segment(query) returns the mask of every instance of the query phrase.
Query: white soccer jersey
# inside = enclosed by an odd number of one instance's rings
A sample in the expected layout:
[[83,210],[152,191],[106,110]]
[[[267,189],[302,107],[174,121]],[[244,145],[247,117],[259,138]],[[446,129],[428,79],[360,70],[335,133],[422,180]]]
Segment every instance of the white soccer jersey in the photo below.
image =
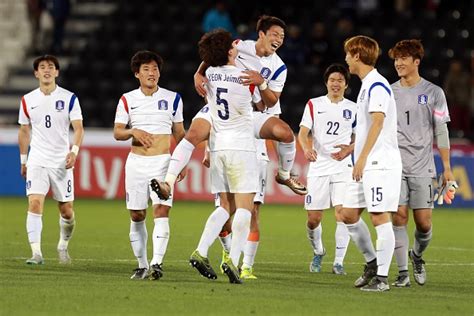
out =
[[119,101],[116,112],[115,123],[129,124],[131,128],[136,128],[155,135],[162,134],[172,134],[172,123],[183,122],[183,105],[181,97],[178,93],[159,87],[157,91],[151,96],[146,96],[139,88],[124,94]]
[[340,162],[330,157],[330,155],[341,150],[333,147],[340,144],[350,145],[351,137],[356,124],[356,117],[357,107],[355,103],[349,100],[345,99],[335,104],[326,96],[322,96],[310,99],[306,105],[300,125],[310,129],[313,136],[313,148],[317,154],[317,161],[311,162],[308,173],[308,177],[315,176],[323,176],[335,174],[348,171],[352,168],[352,163],[350,155]]
[[[236,59],[236,65],[240,68],[258,71],[267,82],[270,89],[276,92],[282,92],[287,76],[287,67],[278,55],[274,53],[269,56],[258,57],[256,53],[255,41],[251,40],[246,40],[244,41],[239,41],[237,45],[238,55]],[[275,105],[267,110],[268,113],[276,115],[282,113],[279,99]]]
[[384,113],[385,117],[382,129],[372,149],[367,158],[365,170],[380,169],[389,169],[402,168],[401,159],[398,147],[397,134],[397,110],[393,92],[387,80],[374,69],[362,80],[362,85],[357,100],[357,120],[354,157],[355,161],[357,161],[365,143],[372,121],[370,116],[372,112],[380,112]]
[[30,151],[28,157],[27,166],[39,166],[51,168],[64,168],[66,163],[66,157],[70,150],[69,145],[69,134],[70,122],[74,120],[82,120],[82,115],[79,101],[73,93],[56,85],[56,89],[49,95],[46,95],[38,88],[23,96],[21,100],[18,123],[22,125],[27,125],[31,124],[32,134],[30,145]]
[[243,70],[231,65],[226,65],[221,67],[209,67],[206,71],[206,76],[208,80],[208,100],[212,121],[212,126],[209,144],[211,151],[228,150],[234,150],[255,151],[255,141],[252,118],[252,102],[256,103],[260,101],[260,97],[254,86],[243,86],[240,77]]

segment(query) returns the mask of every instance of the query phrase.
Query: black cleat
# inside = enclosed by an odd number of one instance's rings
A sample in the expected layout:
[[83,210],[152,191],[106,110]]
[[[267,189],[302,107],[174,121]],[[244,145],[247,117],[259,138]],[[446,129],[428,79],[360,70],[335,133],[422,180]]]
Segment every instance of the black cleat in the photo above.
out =
[[138,280],[145,279],[147,276],[148,269],[146,268],[138,268],[134,270],[134,274],[129,278],[131,279]]
[[202,257],[196,249],[191,255],[189,262],[192,267],[196,268],[201,275],[209,279],[213,280],[217,279],[217,276],[215,272],[209,262],[208,258]]
[[148,278],[151,280],[158,280],[163,276],[163,272],[162,265],[160,264],[154,264],[150,266],[150,272]]
[[230,259],[229,260],[225,262],[221,265],[222,269],[229,279],[229,282],[233,284],[241,284],[243,283],[240,277],[240,272],[238,268],[234,266]]
[[377,272],[377,265],[375,260],[374,259],[373,263],[367,264],[364,267],[364,271],[362,275],[354,282],[355,287],[359,288],[368,285],[375,276],[376,276]]
[[160,199],[164,200],[168,200],[171,194],[171,190],[170,185],[166,182],[160,182],[156,179],[152,179],[150,183],[151,187],[152,190],[157,194]]

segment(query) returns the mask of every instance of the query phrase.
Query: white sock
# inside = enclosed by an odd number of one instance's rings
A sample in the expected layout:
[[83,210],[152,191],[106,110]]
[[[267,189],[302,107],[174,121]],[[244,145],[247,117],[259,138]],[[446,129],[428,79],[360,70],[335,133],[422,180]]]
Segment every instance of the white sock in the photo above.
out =
[[343,262],[347,251],[348,244],[349,246],[350,237],[349,232],[346,226],[343,222],[336,222],[335,241],[336,245],[335,254],[334,265],[338,264],[343,266]]
[[75,225],[75,220],[74,213],[71,219],[66,219],[61,216],[60,217],[59,221],[60,231],[60,237],[57,248],[59,250],[64,250],[68,248],[68,244],[73,234],[74,229]]
[[243,252],[244,254],[243,263],[242,268],[251,268],[255,262],[255,258],[259,243],[259,241],[253,241],[247,240],[245,244]]
[[148,235],[146,227],[146,223],[144,219],[142,222],[137,222],[131,221],[130,228],[130,233],[129,235],[132,249],[136,258],[137,258],[139,264],[139,268],[149,268],[147,257],[147,241]]
[[183,138],[176,147],[173,152],[172,156],[171,156],[167,174],[165,180],[172,188],[177,177],[184,168],[189,162],[195,146],[185,139]]
[[409,240],[407,230],[407,225],[403,226],[393,226],[393,229],[395,238],[395,242],[394,253],[398,267],[398,271],[408,271],[408,256]]
[[213,243],[218,236],[227,220],[230,218],[229,213],[222,207],[217,207],[209,217],[206,223],[197,248],[198,252],[204,257],[207,257],[209,248]]
[[248,209],[238,208],[235,213],[232,223],[232,232],[233,236],[232,238],[231,249],[229,255],[234,265],[234,266],[238,267],[239,262],[241,253],[244,247],[248,237],[250,230],[251,213]]
[[378,267],[377,272],[377,276],[384,277],[388,276],[390,266],[393,256],[395,244],[395,238],[393,229],[391,221],[375,227],[377,234],[376,248],[377,254],[377,263]]
[[372,243],[371,238],[370,232],[365,222],[360,218],[358,222],[354,224],[346,224],[350,236],[352,240],[353,240],[357,247],[362,253],[364,257],[366,262],[370,262],[377,258],[375,250]]
[[169,217],[162,217],[160,218],[154,218],[154,224],[155,222],[153,233],[153,257],[150,264],[152,265],[157,264],[162,264],[166,251],[169,239],[170,232],[169,221]]
[[285,143],[279,142],[277,146],[278,155],[279,161],[279,168],[278,172],[280,177],[287,180],[290,176],[290,172],[293,166],[295,158],[296,152],[296,142],[294,141],[290,143]]
[[31,248],[33,256],[42,256],[41,247],[41,236],[43,224],[42,223],[42,215],[34,213],[28,211],[27,214],[26,227],[28,238]]
[[421,257],[424,251],[425,251],[429,244],[432,238],[432,229],[430,229],[427,233],[423,233],[418,231],[419,230],[415,230],[415,237],[413,250],[416,256]]
[[309,229],[311,228],[307,227],[307,236],[313,249],[314,254],[322,255],[324,252],[321,235],[322,235],[322,225],[320,222],[319,226],[314,229]]
[[230,252],[232,236],[232,233],[228,233],[224,236],[223,237],[220,233],[219,235],[219,239],[222,246],[224,250],[228,253]]

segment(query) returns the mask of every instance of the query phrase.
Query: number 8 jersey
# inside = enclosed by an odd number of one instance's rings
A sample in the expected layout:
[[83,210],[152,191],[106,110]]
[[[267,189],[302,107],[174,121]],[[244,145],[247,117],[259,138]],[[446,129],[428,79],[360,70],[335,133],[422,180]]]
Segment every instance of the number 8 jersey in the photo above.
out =
[[80,105],[76,96],[71,92],[56,85],[56,89],[49,95],[46,95],[38,88],[30,92],[22,97],[20,105],[18,123],[22,125],[27,125],[31,124],[32,133],[29,152],[27,166],[39,166],[51,168],[65,168],[66,157],[69,152],[69,134],[70,122],[74,120],[82,120],[82,115]]
[[260,96],[257,92],[255,86],[244,86],[240,77],[243,70],[231,65],[226,65],[219,67],[209,67],[206,71],[206,76],[208,80],[208,103],[210,108],[212,123],[211,135],[209,141],[211,151],[226,150],[232,150],[255,151],[255,139],[253,127],[252,116],[253,109],[252,102],[256,103],[260,101]]

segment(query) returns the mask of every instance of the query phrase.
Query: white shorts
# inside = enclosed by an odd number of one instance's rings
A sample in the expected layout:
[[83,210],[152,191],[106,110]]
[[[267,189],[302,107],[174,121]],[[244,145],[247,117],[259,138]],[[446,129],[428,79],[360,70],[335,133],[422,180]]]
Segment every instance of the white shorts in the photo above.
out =
[[344,196],[346,190],[346,186],[352,179],[352,172],[344,172],[325,176],[313,176],[307,178],[307,185],[308,193],[305,197],[305,204],[304,206],[306,210],[324,210],[334,206],[343,204]]
[[212,126],[212,121],[210,112],[210,108],[209,105],[206,104],[200,111],[196,113],[192,120],[197,119],[204,119],[210,123]]
[[368,170],[364,172],[362,181],[356,182],[353,180],[347,184],[346,194],[344,196],[343,206],[349,208],[367,208],[368,212],[396,212],[398,208],[398,204],[400,195],[401,179],[401,169]]
[[258,175],[256,153],[250,151],[228,150],[211,152],[211,192],[214,193],[226,192],[233,193],[254,193],[258,191]]
[[260,131],[267,120],[274,116],[274,115],[267,113],[257,112],[253,112],[253,123],[255,138],[260,139]]
[[167,171],[170,159],[170,155],[166,154],[154,156],[145,156],[137,155],[133,153],[129,153],[125,167],[125,179],[126,201],[127,209],[132,210],[143,210],[148,208],[148,201],[151,197],[152,205],[160,204],[172,207],[172,193],[167,201],[162,200],[151,190],[150,181],[154,178],[163,182]]
[[49,168],[38,166],[27,166],[26,183],[26,196],[33,194],[46,195],[51,187],[53,198],[59,202],[69,202],[74,200],[74,184],[73,169],[57,168]]

